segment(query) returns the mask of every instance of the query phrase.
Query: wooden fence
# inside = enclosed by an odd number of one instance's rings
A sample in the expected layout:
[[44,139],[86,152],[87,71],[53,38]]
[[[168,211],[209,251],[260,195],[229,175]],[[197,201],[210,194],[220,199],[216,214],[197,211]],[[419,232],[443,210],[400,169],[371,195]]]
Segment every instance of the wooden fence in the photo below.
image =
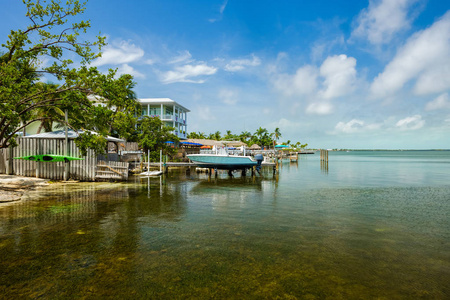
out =
[[[44,154],[65,155],[65,139],[22,138],[17,138],[18,147],[6,149],[0,149],[0,174],[11,174],[30,177],[34,177],[58,180],[63,180],[66,163],[62,162],[38,162],[19,159],[14,159],[14,157],[19,157],[33,155],[42,155]],[[87,181],[95,181],[98,161],[97,156],[93,150],[89,150],[86,156],[81,157],[80,151],[73,140],[68,140],[68,155],[83,158],[83,160],[75,160],[69,162],[69,178],[76,180]],[[128,166],[128,163],[123,163],[123,166]]]

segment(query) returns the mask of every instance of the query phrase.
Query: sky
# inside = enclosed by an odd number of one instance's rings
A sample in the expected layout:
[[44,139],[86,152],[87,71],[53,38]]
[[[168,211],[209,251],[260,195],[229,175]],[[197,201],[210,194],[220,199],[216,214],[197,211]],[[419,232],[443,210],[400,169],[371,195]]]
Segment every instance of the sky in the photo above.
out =
[[[92,63],[105,73],[110,68],[135,76],[137,98],[170,98],[191,110],[188,114],[188,131],[211,133],[219,131],[223,134],[229,129],[236,134],[246,131],[255,132],[260,126],[272,132],[279,127],[282,136],[278,142],[306,143],[313,148],[394,149],[450,149],[450,2],[441,0],[336,0],[294,1],[182,0],[146,1],[90,0],[81,18],[90,20],[92,27],[83,38],[91,39],[98,35],[106,36],[108,44],[103,50],[102,57]],[[30,23],[25,16],[25,7],[19,0],[4,0],[0,16],[0,42],[4,44],[11,29],[24,29]]]

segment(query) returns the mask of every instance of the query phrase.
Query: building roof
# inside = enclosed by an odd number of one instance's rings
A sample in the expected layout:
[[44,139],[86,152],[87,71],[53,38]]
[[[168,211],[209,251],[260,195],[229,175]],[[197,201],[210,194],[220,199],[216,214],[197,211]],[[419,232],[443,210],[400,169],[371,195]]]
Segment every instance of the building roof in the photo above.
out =
[[171,105],[176,105],[180,107],[187,112],[190,112],[190,110],[173,100],[169,98],[144,98],[142,99],[138,99],[138,101],[142,104],[158,104]]
[[254,144],[248,149],[255,150],[261,150],[261,147],[259,146],[260,145]]
[[[54,139],[64,139],[65,137],[65,130],[57,130],[59,131],[48,132],[37,134],[24,136],[23,138],[33,138]],[[69,128],[68,133],[68,138],[70,139],[74,139],[78,137],[79,133],[83,133],[83,130],[80,130],[77,132]],[[109,136],[106,137],[106,138],[108,142],[125,142],[125,140]],[[97,133],[93,131],[89,131],[93,134],[97,134]]]
[[247,147],[247,144],[241,141],[220,141],[227,146],[232,147],[240,147],[242,146]]

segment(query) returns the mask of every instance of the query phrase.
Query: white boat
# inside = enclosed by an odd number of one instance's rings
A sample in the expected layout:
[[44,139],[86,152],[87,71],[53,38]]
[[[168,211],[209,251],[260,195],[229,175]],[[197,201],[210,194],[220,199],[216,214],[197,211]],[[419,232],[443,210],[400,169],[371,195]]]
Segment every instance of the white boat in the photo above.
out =
[[147,172],[143,172],[138,175],[145,176],[158,176],[162,174],[164,172],[160,171],[145,171]]
[[191,161],[199,167],[232,170],[251,168],[255,166],[259,166],[260,168],[263,159],[262,155],[256,157],[256,160],[248,156],[239,156],[224,154],[192,154],[187,156]]
[[[163,174],[162,170],[162,149],[160,152],[160,170],[158,171],[148,171],[140,173],[139,175],[144,176],[159,176]],[[147,163],[147,169],[151,168],[150,167],[150,163],[148,161]],[[148,151],[148,157],[150,157],[150,151]]]

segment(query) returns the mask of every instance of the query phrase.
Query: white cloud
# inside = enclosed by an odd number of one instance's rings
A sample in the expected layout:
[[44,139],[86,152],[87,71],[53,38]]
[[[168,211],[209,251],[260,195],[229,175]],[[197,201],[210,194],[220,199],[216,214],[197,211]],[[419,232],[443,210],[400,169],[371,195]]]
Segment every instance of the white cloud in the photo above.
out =
[[234,105],[237,103],[238,99],[237,93],[234,91],[227,89],[222,89],[221,91],[220,89],[218,96],[222,101],[224,103],[228,105]]
[[349,133],[353,133],[358,131],[362,129],[364,125],[364,122],[360,120],[354,119],[346,123],[342,122],[340,122],[335,126],[335,130],[339,132]]
[[375,78],[371,86],[371,91],[375,96],[384,97],[394,93],[401,89],[407,82],[416,79],[416,83],[414,87],[414,92],[421,95],[426,94],[442,92],[450,88],[450,11],[437,21],[430,27],[413,35],[399,51],[390,63],[386,67],[384,71]]
[[196,80],[190,79],[200,76],[212,75],[216,73],[217,68],[209,66],[204,63],[201,63],[196,65],[186,65],[174,68],[176,70],[166,72],[161,75],[161,81],[166,84],[171,83],[179,82],[202,83],[205,81],[203,80]]
[[195,111],[198,112],[196,118],[197,118],[204,121],[212,121],[216,120],[215,114],[211,112],[211,111],[210,107],[203,105],[199,106],[198,106]]
[[220,10],[220,14],[224,14],[223,13],[227,5],[228,1],[229,0],[225,0],[223,4],[221,5]]
[[145,78],[145,75],[139,72],[132,67],[127,64],[123,64],[118,68],[117,75],[125,74],[129,74],[135,77],[136,78]]
[[261,60],[256,56],[252,54],[252,59],[245,59],[233,60],[223,68],[227,71],[234,72],[243,70],[245,67],[250,66],[257,66],[261,64]]
[[327,115],[333,113],[333,106],[331,103],[327,102],[314,102],[307,106],[306,113],[311,114],[323,115]]
[[443,93],[445,94],[442,94],[433,100],[427,103],[425,107],[425,110],[429,111],[434,110],[446,109],[450,109],[450,98],[448,93]]
[[390,42],[396,33],[403,30],[409,29],[412,21],[412,18],[408,16],[408,9],[418,0],[371,0],[368,9],[364,9],[359,15],[357,21],[357,26],[352,33],[352,37],[363,38],[367,38],[370,43],[378,45],[382,44],[386,44]]
[[108,44],[103,50],[102,56],[94,61],[92,65],[96,66],[100,66],[109,64],[116,65],[129,63],[137,61],[144,56],[144,50],[133,44],[126,41],[115,42],[117,43]]
[[[356,59],[343,54],[341,55],[329,56],[322,64],[319,69],[311,65],[306,65],[300,68],[292,75],[283,73],[273,77],[272,81],[275,88],[287,96],[302,96],[307,95],[315,98],[330,99],[342,96],[351,93],[354,89],[356,78]],[[324,89],[318,92],[318,86],[320,82]]]
[[333,134],[344,133],[352,133],[363,132],[372,131],[380,129],[383,125],[378,123],[367,124],[363,120],[353,119],[347,123],[343,122],[338,122],[335,127]]
[[218,18],[213,18],[209,19],[209,22],[213,23],[222,19],[222,17],[228,2],[228,0],[225,0],[223,4],[220,7],[219,12],[220,14]]
[[317,82],[318,72],[316,68],[310,65],[306,65],[298,69],[294,75],[285,74],[281,74],[275,77],[273,83],[276,89],[277,89],[287,96],[291,96],[308,95],[313,94],[316,90],[317,86]]
[[189,62],[192,57],[192,56],[189,51],[186,50],[180,53],[180,54],[169,61],[169,64],[175,64],[185,62]]
[[324,79],[323,86],[324,84],[325,88],[322,92],[322,96],[326,99],[336,98],[348,94],[353,90],[356,79],[356,59],[352,57],[348,57],[344,55],[329,56],[323,63],[320,68],[320,74]]
[[422,117],[419,115],[413,115],[415,116],[408,117],[400,120],[396,123],[396,127],[397,127],[401,130],[416,130],[422,128],[425,124],[425,120],[422,120]]

